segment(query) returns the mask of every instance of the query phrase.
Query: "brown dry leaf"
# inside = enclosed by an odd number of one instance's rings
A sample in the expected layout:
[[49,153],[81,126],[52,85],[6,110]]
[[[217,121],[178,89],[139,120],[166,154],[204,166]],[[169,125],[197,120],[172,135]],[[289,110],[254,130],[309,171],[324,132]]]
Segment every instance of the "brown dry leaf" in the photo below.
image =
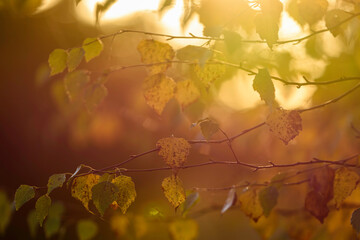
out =
[[333,187],[334,195],[334,199],[336,208],[339,208],[346,197],[348,197],[356,187],[359,181],[359,175],[355,172],[348,169],[344,167],[343,167],[336,170],[335,174]]
[[170,137],[168,138],[163,138],[159,140],[158,141],[156,145],[160,149],[158,154],[163,157],[164,160],[166,164],[173,168],[178,168],[182,166],[183,166],[187,159],[191,145],[185,139],[181,138]]
[[154,109],[157,114],[161,115],[162,112],[169,100],[174,96],[174,92],[176,85],[173,79],[168,77],[163,74],[154,74],[156,75],[148,76],[145,80],[143,85],[144,91],[144,96],[147,103],[150,107]]
[[183,108],[184,108],[194,102],[200,97],[200,93],[198,89],[192,80],[188,79],[186,80],[177,82],[176,84],[175,97],[181,106]]
[[291,140],[297,136],[302,129],[302,120],[300,115],[298,111],[292,110],[286,110],[280,108],[273,110],[273,111],[268,117],[266,121],[266,123],[269,127],[271,132],[272,132],[278,137],[286,144]]
[[91,174],[83,176],[79,177],[78,177],[74,179],[71,187],[71,193],[73,197],[81,201],[86,209],[90,212],[88,205],[89,202],[92,198],[92,187],[96,184],[97,184],[100,177],[99,175]]
[[240,203],[240,207],[244,214],[251,218],[254,222],[257,222],[259,218],[263,215],[263,209],[260,202],[258,195],[258,193],[256,189],[247,189],[245,192],[238,197]]
[[325,198],[318,192],[314,190],[311,190],[307,195],[305,201],[305,209],[308,211],[322,223],[323,223],[323,221],[327,216],[329,212],[329,210],[327,206],[327,202]]
[[[170,61],[174,58],[175,54],[174,50],[172,48],[169,44],[160,42],[155,40],[142,40],[139,44],[137,48],[141,56],[141,59],[143,63],[148,64],[155,64],[153,65],[149,66],[149,74],[151,75],[165,72],[171,65],[171,63],[164,63]],[[157,63],[163,63],[165,64],[156,64]]]
[[178,176],[172,175],[172,176],[165,178],[162,183],[162,188],[165,195],[165,196],[172,205],[176,208],[185,201],[186,195],[185,196],[185,191],[183,187],[182,182]]
[[311,180],[309,184],[314,190],[322,195],[327,202],[331,200],[333,196],[333,187],[335,172],[333,169],[327,166],[328,167],[322,168],[314,172],[311,178]]

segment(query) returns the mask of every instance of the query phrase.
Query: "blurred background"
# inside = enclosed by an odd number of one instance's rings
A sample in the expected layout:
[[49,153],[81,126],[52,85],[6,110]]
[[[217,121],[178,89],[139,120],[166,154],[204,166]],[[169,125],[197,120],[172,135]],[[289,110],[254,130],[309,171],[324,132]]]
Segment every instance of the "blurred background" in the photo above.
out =
[[[81,45],[85,38],[101,36],[124,29],[129,29],[174,35],[210,36],[203,29],[229,23],[226,28],[240,33],[245,39],[259,39],[252,22],[258,9],[245,1],[187,1],[177,0],[160,12],[163,1],[151,0],[117,1],[101,15],[100,22],[96,24],[95,6],[98,0],[83,0],[76,5],[75,0],[48,0],[40,1],[2,0],[0,7],[0,187],[12,202],[15,191],[20,184],[45,186],[50,174],[74,172],[81,163],[100,169],[125,160],[131,155],[153,149],[158,139],[172,135],[189,139],[203,139],[199,127],[191,127],[194,122],[207,117],[215,118],[229,137],[264,121],[270,112],[252,88],[253,76],[229,68],[207,96],[184,109],[173,99],[168,103],[162,115],[158,116],[145,102],[142,91],[142,83],[147,74],[146,68],[132,68],[112,73],[107,81],[108,95],[94,113],[76,109],[68,100],[64,91],[62,74],[49,77],[48,56],[56,48],[66,49]],[[256,164],[289,163],[309,160],[313,157],[335,160],[347,157],[359,151],[359,137],[354,129],[360,129],[359,92],[355,92],[337,103],[303,114],[303,132],[287,146],[270,133],[266,126],[237,139],[233,146],[240,161]],[[299,43],[274,46],[272,50],[265,44],[245,44],[225,53],[227,60],[236,64],[244,62],[251,69],[267,67],[271,74],[297,82],[304,81],[303,76],[313,81],[324,81],[347,77],[359,76],[360,64],[359,18],[347,23],[343,34],[335,39],[329,31]],[[342,226],[350,217],[350,211],[332,212],[324,226],[309,215],[304,213],[289,217],[274,214],[256,224],[246,217],[238,208],[222,215],[217,211],[210,211],[196,218],[199,225],[199,239],[269,239],[316,239],[329,239],[344,234],[345,228],[350,240],[354,235],[350,225]],[[197,187],[223,187],[248,181],[267,182],[278,170],[252,172],[239,166],[207,166],[179,171],[186,189]],[[79,68],[90,70],[92,79],[98,77],[106,68],[141,63],[137,48],[139,41],[152,37],[143,34],[127,33],[103,40],[104,51],[99,58],[88,63],[82,62]],[[156,208],[168,217],[178,215],[167,202],[161,190],[161,180],[171,175],[171,171],[130,173],[136,185],[137,198],[128,211],[131,216],[148,214],[151,209]],[[334,85],[297,87],[275,83],[277,103],[285,109],[306,108],[339,96],[357,83],[349,81]],[[107,222],[91,215],[65,189],[54,191],[54,198],[65,203],[64,225],[67,229],[63,234],[63,239],[76,239],[74,223],[77,219],[90,218],[98,222],[101,230],[95,239],[116,239]],[[310,26],[300,22],[291,15],[291,1],[282,1],[286,10],[281,16],[279,38],[283,40],[297,38],[326,27],[322,20]],[[210,158],[221,161],[234,161],[231,151],[226,144],[212,145],[192,145],[188,162],[192,164],[206,161]],[[11,222],[1,239],[31,239],[26,218],[36,201],[32,200],[12,216]],[[278,206],[283,209],[298,209],[302,207],[307,188],[304,184],[282,190]],[[194,210],[222,205],[227,195],[226,191],[200,192],[200,201]],[[148,168],[165,166],[160,157],[154,153],[130,162],[125,168]],[[148,226],[149,231],[141,239],[171,239],[164,223],[156,221]],[[157,40],[167,42],[176,50],[188,45],[204,45],[207,41],[196,39],[168,39],[154,36]],[[176,81],[180,79],[179,66],[174,66],[167,71]],[[349,11],[356,11],[353,2],[347,1],[340,6]],[[45,239],[42,229],[38,229],[35,239]],[[330,1],[328,9],[340,7],[339,2]],[[222,139],[221,132],[211,138]],[[359,202],[359,198],[353,197],[351,201]],[[359,189],[353,196],[360,196]]]

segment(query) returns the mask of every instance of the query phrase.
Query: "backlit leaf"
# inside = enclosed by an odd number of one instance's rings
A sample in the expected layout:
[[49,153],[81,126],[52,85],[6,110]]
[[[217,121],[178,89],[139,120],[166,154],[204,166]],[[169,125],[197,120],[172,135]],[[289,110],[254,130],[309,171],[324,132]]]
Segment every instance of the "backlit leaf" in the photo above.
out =
[[51,176],[50,177],[48,181],[48,189],[47,193],[49,194],[55,189],[59,187],[62,187],[64,182],[66,181],[66,175],[64,174],[55,174]]
[[334,9],[327,12],[326,11],[325,19],[326,27],[331,30],[330,31],[334,37],[344,32],[343,26],[334,27],[336,26],[349,16],[349,14],[342,10],[338,9]]
[[110,182],[104,181],[93,186],[92,191],[92,199],[95,206],[98,210],[101,216],[105,215],[105,211],[109,208],[110,204],[117,200],[118,195],[119,191],[118,187],[114,184]]
[[188,79],[186,80],[177,82],[176,84],[175,97],[181,106],[183,108],[184,108],[194,102],[200,97],[200,93],[198,89],[192,80]]
[[4,191],[0,190],[0,236],[4,234],[7,227],[10,221],[12,213],[12,205]]
[[97,223],[91,220],[83,219],[79,221],[78,220],[76,227],[77,231],[77,235],[80,240],[90,240],[94,238],[97,235],[98,231],[98,227]]
[[281,173],[278,173],[274,176],[271,178],[270,184],[278,189],[279,189],[283,186],[285,178],[288,177],[288,173],[284,172],[279,172]]
[[86,106],[89,112],[94,112],[94,111],[97,107],[104,99],[108,94],[108,90],[107,89],[103,84],[95,84],[93,85],[88,87],[85,91],[84,98]]
[[192,45],[188,45],[184,47],[178,50],[177,49],[176,56],[179,60],[186,61],[195,61],[199,62],[204,56],[208,52],[208,48]]
[[71,72],[77,68],[80,64],[84,56],[85,52],[83,49],[84,48],[74,48],[70,50],[67,59],[67,65],[69,72]]
[[[165,72],[171,65],[171,63],[166,63],[166,62],[170,61],[174,58],[175,54],[174,50],[172,48],[169,44],[160,42],[155,40],[143,40],[139,43],[137,48],[141,56],[141,61],[145,64],[155,64],[153,65],[148,67],[150,75],[152,75]],[[163,63],[165,64],[156,64],[158,63]]]
[[198,122],[198,123],[200,126],[202,134],[206,139],[210,139],[211,136],[216,133],[219,129],[219,124],[214,120],[210,118],[206,118],[199,121]]
[[226,72],[226,66],[222,64],[208,63],[203,66],[201,66],[197,64],[193,66],[193,70],[196,78],[203,84],[207,87],[208,87],[214,82],[222,77],[223,77]]
[[329,212],[329,210],[327,206],[327,202],[328,202],[324,197],[324,196],[314,190],[312,190],[306,195],[305,204],[305,209],[308,211],[322,223],[323,223],[323,221],[327,216]]
[[286,144],[297,136],[302,129],[302,120],[300,114],[295,110],[286,110],[279,108],[278,109],[274,109],[268,117],[266,121],[266,123],[269,127],[271,132],[276,136],[279,138]]
[[47,216],[51,205],[51,198],[46,194],[40,197],[39,197],[35,205],[36,213],[36,219],[42,228],[43,222]]
[[192,207],[194,207],[199,200],[199,193],[197,192],[193,192],[186,196],[186,200],[185,201],[182,205],[182,216],[184,216],[185,217]]
[[30,235],[32,238],[36,238],[37,232],[38,227],[39,229],[39,225],[36,218],[36,213],[35,209],[32,209],[28,214],[27,218],[27,222],[29,229]]
[[49,66],[51,70],[51,74],[49,75],[55,75],[64,71],[67,65],[67,59],[68,55],[65,49],[54,49],[50,54],[48,60]]
[[322,19],[326,12],[328,5],[328,4],[327,0],[300,0],[298,4],[298,8],[299,14],[307,23],[311,25],[317,22]]
[[359,175],[355,172],[348,169],[344,167],[343,167],[336,170],[335,173],[333,189],[334,193],[334,199],[336,208],[339,208],[346,197],[348,197],[356,187],[359,181]]
[[268,217],[270,214],[272,209],[276,206],[279,193],[278,194],[278,189],[274,186],[267,186],[269,187],[265,187],[259,191],[259,199],[264,212],[264,216]]
[[26,185],[22,185],[16,190],[15,197],[15,206],[16,210],[19,210],[22,205],[32,199],[35,195],[34,187]]
[[103,49],[103,44],[101,40],[97,38],[88,38],[83,41],[83,45],[82,47],[85,52],[85,58],[86,62],[88,62],[94,58],[98,56],[99,56]]
[[45,221],[44,226],[44,230],[46,238],[50,238],[59,232],[61,225],[61,219],[64,211],[64,207],[62,203],[58,202],[55,202],[50,206],[49,213],[46,220]]
[[186,195],[185,196],[185,191],[183,187],[182,182],[178,176],[172,175],[172,176],[165,178],[162,183],[162,188],[165,196],[172,205],[176,208],[185,201]]
[[230,54],[232,54],[236,52],[236,50],[240,48],[243,44],[243,40],[240,34],[236,32],[230,31],[225,31],[223,32],[224,36],[224,41],[227,49]]
[[168,102],[174,96],[174,92],[176,85],[173,79],[166,76],[162,74],[156,74],[148,77],[144,81],[143,87],[144,89],[144,95],[146,102],[150,107],[154,109],[156,113],[160,115]]
[[66,92],[70,100],[73,101],[78,100],[83,93],[86,85],[89,83],[90,79],[89,74],[87,71],[83,70],[78,70],[67,74],[65,77],[64,81],[65,87]]
[[197,238],[198,234],[198,226],[197,222],[191,219],[180,219],[182,220],[177,220],[169,224],[169,231],[171,235],[174,240],[193,240]]
[[118,195],[116,201],[121,210],[123,214],[125,214],[128,208],[135,200],[136,194],[135,185],[131,178],[127,176],[121,175],[112,180],[112,182],[118,189]]
[[356,209],[352,214],[351,219],[351,223],[353,227],[356,231],[358,233],[360,233],[360,208],[358,209]]
[[259,69],[259,71],[255,78],[253,82],[253,89],[259,93],[260,94],[260,98],[266,102],[269,106],[273,106],[273,104],[275,100],[275,88],[270,75],[267,69]]
[[91,190],[93,186],[97,183],[100,177],[101,176],[93,174],[89,174],[87,175],[75,178],[73,181],[71,189],[71,193],[73,197],[81,201],[85,208],[89,211],[89,207],[88,206],[89,202],[92,198],[92,192]]
[[239,199],[240,207],[242,211],[245,215],[249,217],[255,222],[257,222],[259,218],[263,215],[263,209],[260,202],[259,198],[258,193],[255,189],[247,189],[237,198]]
[[222,209],[221,212],[221,214],[223,214],[230,208],[236,204],[237,199],[236,190],[235,188],[231,188],[226,199]]
[[170,137],[168,138],[163,138],[159,140],[158,141],[156,145],[159,149],[160,147],[158,154],[163,157],[164,160],[166,164],[173,168],[178,168],[182,166],[183,166],[186,161],[191,147],[190,145],[185,139],[181,138]]

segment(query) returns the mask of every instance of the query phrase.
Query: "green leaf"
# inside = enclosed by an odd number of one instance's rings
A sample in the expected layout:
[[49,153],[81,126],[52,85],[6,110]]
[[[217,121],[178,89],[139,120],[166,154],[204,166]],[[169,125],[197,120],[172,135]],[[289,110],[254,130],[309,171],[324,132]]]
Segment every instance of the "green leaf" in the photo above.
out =
[[40,197],[39,197],[35,205],[36,213],[36,219],[42,228],[43,222],[47,216],[51,205],[51,198],[46,194]]
[[83,45],[82,47],[85,52],[85,58],[86,62],[88,62],[94,58],[98,56],[99,56],[103,49],[103,44],[101,40],[96,38],[88,38],[84,40]]
[[21,185],[17,190],[15,194],[15,206],[16,210],[19,210],[21,206],[33,198],[34,198],[35,194],[34,187],[26,185]]
[[212,135],[216,133],[219,129],[219,125],[214,119],[208,118],[204,118],[206,119],[199,120],[198,123],[200,126],[202,134],[206,139],[210,139]]
[[101,216],[103,216],[106,210],[109,208],[110,204],[117,200],[119,192],[119,191],[118,187],[114,184],[110,182],[105,181],[97,184],[93,186],[92,191],[92,199],[95,206],[98,210]]
[[118,189],[118,195],[116,201],[122,213],[125,214],[130,205],[135,201],[136,195],[135,185],[131,178],[127,176],[121,175],[112,180],[112,182]]
[[6,193],[1,190],[0,191],[0,236],[4,234],[7,227],[10,221],[12,213],[12,205],[9,200],[6,194]]
[[50,238],[59,232],[61,225],[61,219],[64,212],[64,208],[63,204],[59,202],[56,202],[50,206],[49,213],[47,218],[44,224],[44,230],[46,238]]
[[86,106],[89,112],[94,112],[94,111],[97,107],[104,99],[107,96],[108,92],[107,88],[102,84],[95,84],[93,85],[88,87],[85,91],[84,99],[85,101]]
[[277,188],[274,186],[270,186],[263,188],[259,193],[259,198],[262,208],[263,208],[264,216],[268,217],[269,216],[272,209],[276,206],[279,193],[278,192]]
[[65,69],[67,65],[67,59],[68,55],[65,49],[54,49],[50,54],[48,60],[49,66],[51,70],[50,76],[52,76],[63,72]]
[[37,223],[36,212],[33,208],[29,213],[27,217],[27,221],[30,233],[30,236],[35,239],[37,234],[37,230],[39,226],[38,221]]
[[84,91],[86,85],[90,82],[90,78],[88,72],[85,70],[78,70],[67,74],[64,79],[65,89],[70,100],[73,101],[80,99]]
[[64,182],[66,181],[66,175],[64,174],[55,174],[51,176],[50,177],[48,181],[48,189],[47,194],[49,194],[55,189],[59,187],[62,187]]
[[259,69],[257,74],[253,82],[253,89],[259,93],[260,94],[260,98],[266,102],[269,106],[273,106],[275,99],[275,88],[270,75],[267,69]]
[[67,62],[68,71],[71,72],[77,68],[80,64],[84,56],[85,52],[83,49],[84,48],[75,48],[71,49],[68,55]]
[[230,54],[233,54],[238,49],[242,46],[242,38],[240,34],[236,32],[230,31],[224,31],[224,41],[227,49]]
[[82,240],[89,240],[93,238],[97,235],[98,232],[98,228],[97,223],[91,220],[83,220],[85,219],[78,221],[76,229],[77,229],[77,234],[79,239]]

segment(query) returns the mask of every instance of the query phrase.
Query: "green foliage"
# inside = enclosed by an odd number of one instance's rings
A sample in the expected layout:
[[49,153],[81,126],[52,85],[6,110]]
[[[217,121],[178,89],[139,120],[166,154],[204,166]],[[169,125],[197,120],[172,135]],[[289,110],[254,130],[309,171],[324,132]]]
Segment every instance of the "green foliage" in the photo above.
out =
[[136,194],[135,185],[131,178],[131,177],[126,176],[122,175],[113,179],[112,182],[118,189],[118,195],[116,199],[116,202],[120,209],[123,214],[125,214],[130,205],[135,201]]
[[67,59],[67,65],[69,72],[71,72],[77,68],[80,64],[85,54],[85,52],[83,48],[74,48],[70,50]]
[[102,217],[105,213],[105,211],[109,208],[110,204],[119,199],[118,198],[119,189],[116,184],[106,181],[102,181],[104,182],[100,182],[92,187],[92,200],[95,206],[99,212]]
[[55,174],[51,176],[50,177],[48,181],[48,189],[47,194],[49,194],[55,189],[63,186],[63,184],[66,180],[66,175],[64,174]]
[[16,210],[19,210],[21,206],[36,196],[35,195],[34,187],[27,185],[22,185],[16,190],[15,197],[15,206]]
[[51,198],[46,194],[38,198],[35,205],[36,213],[36,218],[41,228],[43,224],[43,222],[47,216],[48,215],[51,204]]
[[51,75],[55,75],[61,73],[66,69],[67,65],[67,54],[66,50],[60,49],[55,49],[50,53],[48,61],[51,71]]

